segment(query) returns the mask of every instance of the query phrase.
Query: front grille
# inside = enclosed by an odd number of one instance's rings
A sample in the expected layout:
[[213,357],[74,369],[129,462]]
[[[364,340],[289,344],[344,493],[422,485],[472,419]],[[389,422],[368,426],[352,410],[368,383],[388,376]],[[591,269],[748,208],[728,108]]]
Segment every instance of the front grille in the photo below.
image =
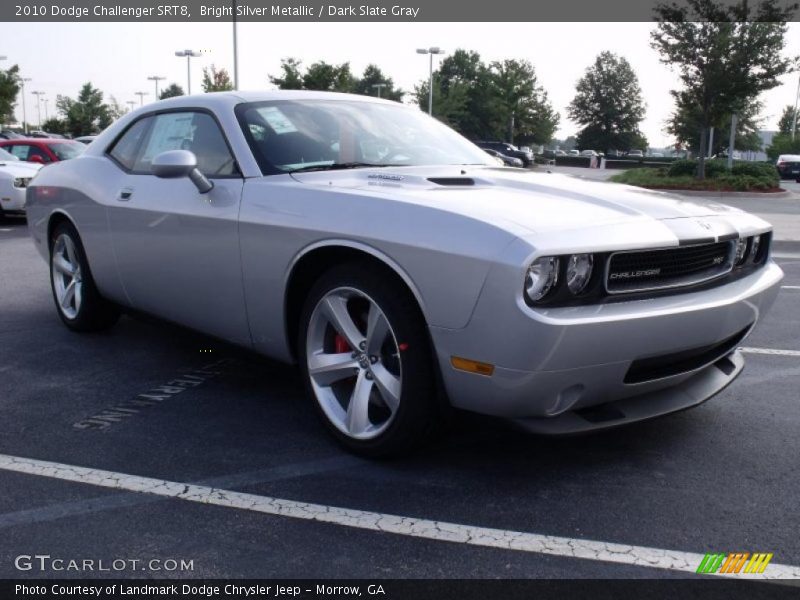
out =
[[612,254],[608,261],[606,277],[606,289],[611,294],[639,292],[686,286],[705,282],[730,272],[733,266],[734,242],[723,242],[645,251],[625,251]]
[[[672,376],[698,369],[714,362],[733,351],[745,337],[752,326],[752,324],[735,334],[715,344],[675,353],[636,360],[632,363],[624,379],[625,384],[641,383]],[[725,365],[720,365],[721,370],[725,371]]]

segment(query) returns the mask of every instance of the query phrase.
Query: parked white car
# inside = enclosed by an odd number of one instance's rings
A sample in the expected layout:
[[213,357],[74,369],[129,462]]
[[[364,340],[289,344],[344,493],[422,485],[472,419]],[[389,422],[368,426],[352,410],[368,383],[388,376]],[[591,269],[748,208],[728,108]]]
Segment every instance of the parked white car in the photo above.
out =
[[42,164],[21,161],[15,156],[0,148],[0,220],[7,214],[24,214],[26,191],[29,182],[42,167]]

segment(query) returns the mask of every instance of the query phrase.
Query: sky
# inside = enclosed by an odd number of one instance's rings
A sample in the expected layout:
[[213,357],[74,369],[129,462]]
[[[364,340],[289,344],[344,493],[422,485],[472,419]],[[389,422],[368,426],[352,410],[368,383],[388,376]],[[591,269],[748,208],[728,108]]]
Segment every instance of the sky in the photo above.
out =
[[[674,106],[668,90],[678,87],[677,75],[659,61],[658,54],[648,46],[653,23],[280,23],[239,23],[239,74],[241,90],[272,89],[268,76],[279,74],[281,57],[297,57],[307,65],[319,60],[336,63],[350,61],[352,71],[358,76],[369,62],[376,63],[399,87],[409,91],[428,74],[428,57],[415,54],[416,47],[438,46],[449,52],[459,48],[477,51],[485,61],[513,58],[530,60],[555,109],[562,115],[556,137],[562,139],[577,132],[578,126],[567,118],[566,107],[574,96],[575,84],[600,51],[609,50],[626,57],[638,75],[648,113],[641,126],[652,147],[665,147],[673,143],[663,127]],[[54,115],[57,94],[76,96],[82,83],[88,81],[124,105],[127,101],[140,102],[137,91],[147,92],[144,103],[154,100],[154,83],[146,78],[156,74],[187,88],[186,60],[173,56],[176,50],[188,48],[202,51],[204,56],[192,60],[192,92],[199,93],[203,67],[214,64],[232,71],[232,24],[226,23],[4,23],[0,23],[0,55],[8,56],[2,67],[19,64],[22,76],[31,78],[25,91],[28,121],[37,122],[35,91],[42,91],[41,118]],[[780,86],[764,94],[764,129],[775,129],[784,106],[794,103],[799,78],[796,73],[783,77]],[[786,55],[800,56],[800,23],[791,23],[787,37]],[[17,107],[18,119],[22,117],[21,101]]]

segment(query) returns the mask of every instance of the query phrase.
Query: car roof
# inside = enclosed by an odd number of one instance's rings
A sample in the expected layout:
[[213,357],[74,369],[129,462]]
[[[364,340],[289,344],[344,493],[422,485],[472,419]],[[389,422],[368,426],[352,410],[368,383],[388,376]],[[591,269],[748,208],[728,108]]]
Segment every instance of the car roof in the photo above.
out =
[[800,161],[800,155],[792,154],[779,155],[778,160]]
[[155,110],[175,108],[185,106],[215,109],[224,109],[245,102],[253,102],[283,100],[344,100],[388,104],[395,106],[408,106],[395,101],[369,96],[336,92],[300,90],[268,90],[264,91],[237,91],[205,93],[188,96],[178,96],[148,104],[134,111],[130,114],[139,114]]
[[3,145],[28,144],[39,144],[62,143],[70,143],[75,141],[75,140],[64,138],[16,138],[8,140],[0,140]]

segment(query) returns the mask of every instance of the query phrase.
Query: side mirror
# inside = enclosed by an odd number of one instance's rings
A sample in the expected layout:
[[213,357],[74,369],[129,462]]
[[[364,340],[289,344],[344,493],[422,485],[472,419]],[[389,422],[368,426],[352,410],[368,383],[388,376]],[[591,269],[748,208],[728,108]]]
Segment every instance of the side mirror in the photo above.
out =
[[28,158],[27,161],[30,162],[42,164],[46,163],[45,162],[45,160],[39,155],[33,155]]
[[155,176],[168,179],[187,177],[194,183],[200,193],[204,194],[213,189],[213,183],[208,180],[197,168],[197,158],[192,152],[185,150],[172,150],[163,152],[155,156],[152,162],[152,169]]

